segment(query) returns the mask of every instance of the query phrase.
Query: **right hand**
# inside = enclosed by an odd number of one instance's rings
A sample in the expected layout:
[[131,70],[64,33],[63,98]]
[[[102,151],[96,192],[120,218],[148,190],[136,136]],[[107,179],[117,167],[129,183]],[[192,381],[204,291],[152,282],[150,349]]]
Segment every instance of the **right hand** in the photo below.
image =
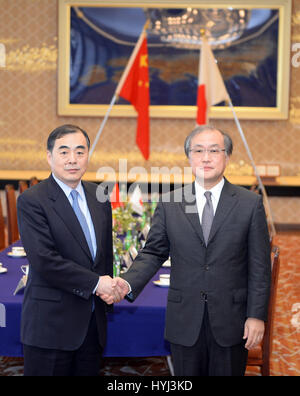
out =
[[109,305],[120,301],[129,293],[129,289],[127,283],[122,279],[118,277],[113,279],[108,275],[100,277],[100,281],[98,286],[96,290],[96,295],[98,296]]

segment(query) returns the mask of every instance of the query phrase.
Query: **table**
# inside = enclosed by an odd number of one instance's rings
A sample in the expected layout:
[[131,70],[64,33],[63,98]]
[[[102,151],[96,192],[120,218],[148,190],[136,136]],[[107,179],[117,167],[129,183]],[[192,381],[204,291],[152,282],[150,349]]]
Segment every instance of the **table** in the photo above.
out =
[[[164,338],[165,309],[167,298],[167,288],[161,288],[154,285],[152,281],[159,279],[159,273],[168,273],[171,271],[167,268],[162,268],[146,286],[143,291],[134,303],[123,301],[114,305],[114,312],[108,314],[108,332],[107,345],[103,356],[112,357],[129,357],[166,356],[170,355],[169,343]],[[1,327],[3,324],[3,317],[0,316],[0,355],[4,356],[19,357],[23,355],[22,348],[20,341],[20,327],[21,309],[23,297],[23,293],[14,296],[13,293],[16,288],[19,281],[23,275],[20,266],[28,264],[27,258],[11,258],[7,254],[12,247],[0,252],[0,261],[9,271],[4,274],[0,274],[0,314],[4,308],[6,316],[5,327]],[[20,246],[22,243],[18,242],[12,246]]]

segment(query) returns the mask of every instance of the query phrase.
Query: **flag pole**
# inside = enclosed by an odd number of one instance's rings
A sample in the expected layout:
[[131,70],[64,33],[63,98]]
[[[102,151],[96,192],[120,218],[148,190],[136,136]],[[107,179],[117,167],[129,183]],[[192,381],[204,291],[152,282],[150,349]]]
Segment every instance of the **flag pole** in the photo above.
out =
[[100,127],[98,131],[95,139],[89,153],[89,160],[91,159],[92,155],[97,144],[101,135],[105,125],[107,121],[111,111],[117,99],[117,98],[116,94],[114,94],[109,107],[102,122]]
[[[267,214],[269,215],[272,236],[276,234],[272,213],[269,203],[268,197],[260,176],[256,166],[245,136],[239,121],[235,110],[230,97],[225,86],[223,79],[220,73],[219,68],[218,70],[219,76],[222,82],[223,88],[226,92],[224,100],[229,103],[231,109],[239,132],[242,140],[245,147],[251,163],[253,167],[258,183],[260,189],[263,195],[265,201]],[[201,29],[202,44],[201,49],[203,49],[203,44],[206,39],[205,30]],[[216,61],[213,53],[209,45],[210,52],[213,59],[216,63]],[[219,103],[219,101],[214,100],[210,105]]]
[[272,213],[267,194],[256,166],[251,152],[246,139],[243,131],[239,121],[235,110],[230,97],[228,94],[228,99],[229,105],[231,109],[238,129],[248,155],[258,182],[260,190],[261,190],[267,207],[268,214],[270,217],[270,222],[272,234],[273,237],[276,233],[276,230],[274,224]]
[[149,24],[149,20],[147,20],[144,26],[141,34],[135,46],[127,65],[123,73],[110,104],[108,108],[104,118],[98,131],[95,139],[89,153],[89,160],[90,160],[104,128],[104,126],[105,126],[111,111],[115,103],[118,99],[119,97],[119,93],[131,67],[142,41],[144,33],[145,33],[147,28]]

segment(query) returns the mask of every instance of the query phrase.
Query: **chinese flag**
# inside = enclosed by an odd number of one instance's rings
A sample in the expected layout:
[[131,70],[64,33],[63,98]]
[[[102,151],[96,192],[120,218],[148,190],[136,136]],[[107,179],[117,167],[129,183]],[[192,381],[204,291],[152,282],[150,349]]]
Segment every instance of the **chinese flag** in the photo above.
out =
[[211,49],[206,39],[203,37],[202,42],[199,64],[198,90],[197,105],[197,125],[203,125],[207,123],[207,116],[210,106],[220,103],[220,102],[228,100],[229,98],[225,85]]
[[150,151],[149,108],[150,103],[149,82],[147,39],[145,31],[143,31],[137,43],[122,77],[116,91],[116,94],[129,101],[135,108],[138,114],[136,138],[136,142],[145,159],[148,160]]

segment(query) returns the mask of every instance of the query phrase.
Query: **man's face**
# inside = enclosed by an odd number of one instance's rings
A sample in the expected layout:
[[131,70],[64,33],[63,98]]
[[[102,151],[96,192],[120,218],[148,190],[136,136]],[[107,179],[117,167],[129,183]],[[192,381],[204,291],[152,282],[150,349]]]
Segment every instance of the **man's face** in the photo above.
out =
[[[199,183],[203,185],[206,189],[210,189],[220,181],[223,177],[224,172],[229,160],[228,156],[226,155],[225,151],[218,151],[218,149],[225,149],[224,144],[224,137],[218,130],[206,130],[193,137],[191,141],[190,148],[189,160],[193,173],[196,177]],[[215,153],[211,153],[204,151],[201,155],[200,150],[211,150],[216,149]]]
[[80,132],[75,132],[77,133],[68,134],[56,140],[52,152],[47,151],[47,156],[48,162],[54,175],[60,180],[72,188],[76,188],[82,177],[86,171],[88,164],[88,148],[85,136]]

